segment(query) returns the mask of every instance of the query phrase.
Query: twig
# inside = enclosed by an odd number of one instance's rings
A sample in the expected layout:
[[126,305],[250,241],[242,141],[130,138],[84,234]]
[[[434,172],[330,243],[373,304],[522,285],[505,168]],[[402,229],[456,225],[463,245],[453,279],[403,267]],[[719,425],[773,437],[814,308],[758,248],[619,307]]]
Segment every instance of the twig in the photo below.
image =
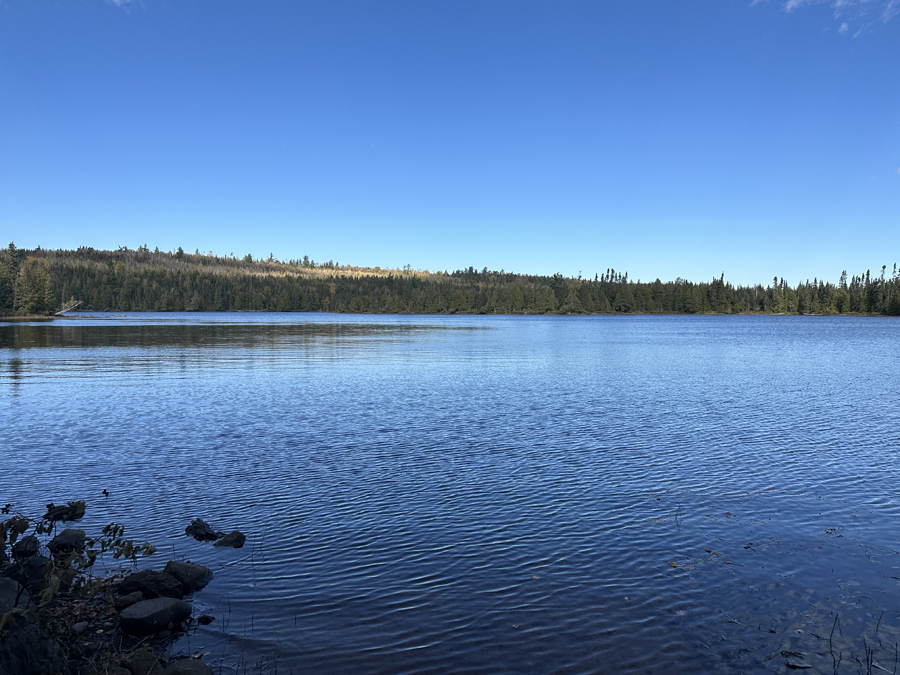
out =
[[722,610],[719,610],[723,615],[727,617],[727,622],[732,623],[739,625],[744,625],[739,622],[731,617]]
[[836,627],[837,627],[839,614],[836,614],[829,638],[829,646],[830,654],[832,658],[833,662],[833,670],[835,675],[837,675],[838,670],[840,663],[840,657],[842,654],[842,652],[839,653],[839,658],[836,660],[833,651],[833,634]]

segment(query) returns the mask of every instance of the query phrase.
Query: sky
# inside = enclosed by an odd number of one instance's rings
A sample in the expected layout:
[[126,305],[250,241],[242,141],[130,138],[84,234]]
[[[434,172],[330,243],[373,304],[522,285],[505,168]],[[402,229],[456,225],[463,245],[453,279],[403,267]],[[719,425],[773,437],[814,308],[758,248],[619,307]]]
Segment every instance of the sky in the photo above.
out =
[[612,268],[636,280],[725,278],[739,284],[836,278],[900,262],[900,0],[57,0],[0,0],[0,240],[28,248],[137,247],[296,259],[435,270],[469,268],[588,277]]

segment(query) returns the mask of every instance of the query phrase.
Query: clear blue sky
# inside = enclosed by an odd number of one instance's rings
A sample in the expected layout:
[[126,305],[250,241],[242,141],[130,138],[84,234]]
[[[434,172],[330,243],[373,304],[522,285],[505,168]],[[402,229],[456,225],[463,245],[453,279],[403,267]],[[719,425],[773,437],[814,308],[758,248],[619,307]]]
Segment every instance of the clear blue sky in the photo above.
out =
[[900,261],[900,0],[584,0],[235,1],[221,0],[0,0],[0,238],[23,247],[154,247],[336,261],[342,263],[435,269],[470,267],[588,276],[611,267],[637,278],[705,280],[722,273],[737,283],[836,277]]

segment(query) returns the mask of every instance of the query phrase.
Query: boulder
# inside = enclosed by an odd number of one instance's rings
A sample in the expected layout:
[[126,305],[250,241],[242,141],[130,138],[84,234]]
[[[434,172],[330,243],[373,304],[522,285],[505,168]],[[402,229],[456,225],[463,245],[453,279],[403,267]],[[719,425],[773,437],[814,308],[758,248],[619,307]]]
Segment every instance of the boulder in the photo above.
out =
[[0,640],[0,673],[13,675],[35,673],[65,673],[66,663],[60,644],[37,624],[29,623],[24,621]]
[[16,580],[9,578],[0,578],[0,617],[8,611],[16,607],[25,608],[28,604],[30,597],[29,593]]
[[122,630],[127,634],[139,636],[156,634],[168,628],[170,624],[175,625],[179,624],[190,616],[192,609],[190,603],[174,598],[162,597],[138,602],[122,611],[119,617]]
[[116,611],[120,612],[143,599],[143,594],[139,591],[136,591],[119,597],[114,604]]
[[40,545],[39,539],[35,535],[30,535],[18,540],[12,547],[12,553],[14,558],[18,561],[23,561],[27,558],[37,555]]
[[199,541],[214,541],[222,537],[224,533],[214,531],[208,523],[199,518],[193,520],[185,529],[185,533]]
[[111,667],[113,668],[103,667],[99,668],[89,663],[78,671],[78,675],[132,675],[132,672],[128,669],[124,667]]
[[53,555],[58,555],[68,553],[77,550],[83,550],[86,543],[86,538],[84,530],[71,528],[67,528],[55,536],[48,545],[48,548]]
[[138,651],[130,658],[124,664],[131,675],[161,675],[165,672],[164,668],[157,658],[152,652],[143,649]]
[[218,540],[214,545],[218,547],[225,547],[242,548],[246,540],[246,536],[242,533],[236,530],[235,530]]
[[13,579],[23,586],[33,595],[38,594],[46,588],[47,584],[47,574],[49,570],[50,560],[44,556],[36,555],[26,559],[20,563],[13,564],[4,571],[2,576]]
[[213,572],[207,567],[189,562],[169,561],[164,568],[164,572],[170,574],[181,582],[185,593],[192,593],[200,590],[208,584],[213,578]]
[[142,594],[144,598],[150,599],[164,597],[181,599],[184,595],[182,583],[171,574],[150,570],[144,570],[130,574],[123,579],[118,588],[118,595],[123,596],[138,591]]
[[209,666],[196,659],[180,659],[182,660],[170,661],[165,673],[168,675],[212,675],[212,671]]

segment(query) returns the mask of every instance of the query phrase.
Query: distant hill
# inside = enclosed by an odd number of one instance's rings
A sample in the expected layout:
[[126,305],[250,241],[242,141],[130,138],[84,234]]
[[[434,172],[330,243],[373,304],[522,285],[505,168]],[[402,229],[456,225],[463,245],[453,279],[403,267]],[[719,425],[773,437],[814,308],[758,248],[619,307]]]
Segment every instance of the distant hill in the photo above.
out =
[[792,287],[775,277],[768,286],[734,286],[721,278],[698,283],[683,280],[640,282],[612,269],[591,279],[533,275],[473,269],[446,272],[358,267],[331,262],[259,260],[196,253],[151,251],[146,247],[106,251],[85,247],[74,250],[18,249],[12,244],[0,253],[0,314],[50,314],[69,300],[80,301],[79,311],[239,311],[244,310],[365,313],[560,314],[827,313],[900,314],[900,279],[895,264],[892,276],[886,277],[886,266],[877,277],[867,273],[848,279],[845,272],[837,284],[815,280]]

